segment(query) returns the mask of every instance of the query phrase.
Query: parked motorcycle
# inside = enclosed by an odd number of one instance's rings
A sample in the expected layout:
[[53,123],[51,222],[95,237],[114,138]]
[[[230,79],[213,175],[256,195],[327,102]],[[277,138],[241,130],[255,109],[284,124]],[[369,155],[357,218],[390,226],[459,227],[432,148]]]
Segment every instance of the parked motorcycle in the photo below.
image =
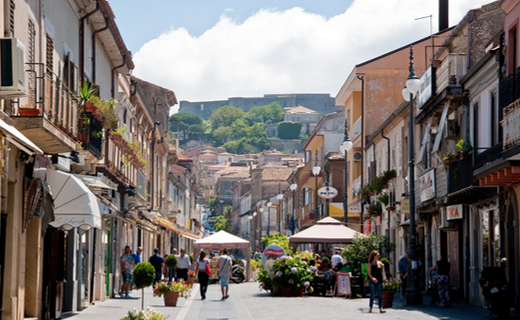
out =
[[244,269],[241,265],[237,264],[234,264],[232,267],[232,275],[230,279],[235,283],[240,283],[244,281],[245,280]]
[[[487,267],[482,270],[480,280],[479,278],[479,283],[482,289],[482,293],[488,303],[488,308],[492,314],[497,314],[501,319],[509,317],[510,311],[510,295],[507,280],[503,271],[502,267]],[[505,257],[502,261],[505,265]]]

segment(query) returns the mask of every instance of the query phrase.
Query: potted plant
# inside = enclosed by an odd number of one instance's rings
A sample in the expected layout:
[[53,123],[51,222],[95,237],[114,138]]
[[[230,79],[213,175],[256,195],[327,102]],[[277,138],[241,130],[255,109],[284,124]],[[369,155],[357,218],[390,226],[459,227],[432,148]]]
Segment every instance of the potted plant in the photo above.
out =
[[154,288],[153,292],[153,296],[164,297],[165,306],[176,306],[179,297],[187,299],[191,296],[191,286],[188,285],[181,280],[178,282],[170,282],[162,281],[157,283]]
[[369,200],[370,198],[370,194],[371,190],[370,189],[370,185],[368,184],[364,186],[363,186],[361,190],[361,196],[362,200]]
[[88,83],[88,82],[85,78],[83,85],[79,85],[79,95],[74,95],[73,98],[81,105],[85,107],[85,112],[94,112],[94,104],[92,100],[92,97],[93,99],[95,93],[99,90],[98,88],[94,87],[93,83]]
[[388,193],[382,193],[377,199],[386,206],[388,206],[390,198]]
[[165,260],[165,264],[168,268],[172,269],[175,268],[178,262],[178,260],[176,256],[172,254],[171,254],[167,256]]
[[133,282],[136,287],[137,288],[142,290],[142,298],[141,309],[144,310],[144,288],[149,286],[153,284],[153,280],[155,279],[155,269],[151,263],[145,262],[139,262],[134,268],[132,272],[132,276]]
[[391,308],[393,303],[394,295],[395,292],[398,291],[401,286],[401,282],[397,282],[396,279],[391,279],[393,280],[388,280],[384,281],[382,285],[383,289],[382,299],[383,303],[383,308]]
[[449,152],[445,154],[444,154],[442,159],[445,166],[448,166],[454,163],[455,161],[455,153],[453,152]]
[[118,121],[118,117],[115,110],[117,101],[113,97],[105,101],[99,97],[95,96],[91,98],[96,110],[95,114],[99,120],[103,121],[103,129],[108,130],[113,130],[117,129]]
[[166,319],[163,314],[150,308],[148,308],[145,310],[138,311],[138,310],[134,308],[134,309],[128,311],[127,315],[120,320],[164,320]]
[[464,159],[469,153],[469,152],[472,148],[472,146],[470,142],[468,141],[464,141],[462,138],[456,145],[456,153],[457,155],[460,160]]
[[305,289],[310,287],[310,283],[314,280],[314,270],[307,266],[307,263],[298,258],[294,258],[289,256],[282,256],[274,263],[273,268],[274,275],[273,280],[273,285],[279,287],[283,296],[302,296]]
[[381,202],[377,201],[375,201],[369,206],[368,211],[371,216],[378,216],[382,214],[382,209]]
[[391,170],[385,171],[384,175],[388,181],[389,181],[396,177],[396,171],[393,169],[389,169]]
[[187,284],[191,286],[193,286],[193,283],[194,285],[196,275],[194,271],[190,270],[188,272],[188,278],[186,282],[186,284]]

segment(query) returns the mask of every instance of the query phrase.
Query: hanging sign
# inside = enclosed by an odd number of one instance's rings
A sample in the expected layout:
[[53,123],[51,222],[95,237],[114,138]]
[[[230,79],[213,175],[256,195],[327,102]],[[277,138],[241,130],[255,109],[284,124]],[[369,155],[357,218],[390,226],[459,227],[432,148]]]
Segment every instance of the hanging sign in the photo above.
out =
[[447,206],[446,209],[447,215],[447,219],[448,221],[452,220],[456,220],[463,219],[463,206],[462,204],[458,204],[458,205]]
[[328,186],[324,187],[323,187],[318,190],[318,196],[325,199],[331,199],[337,196],[338,194],[337,188],[336,190],[335,188]]

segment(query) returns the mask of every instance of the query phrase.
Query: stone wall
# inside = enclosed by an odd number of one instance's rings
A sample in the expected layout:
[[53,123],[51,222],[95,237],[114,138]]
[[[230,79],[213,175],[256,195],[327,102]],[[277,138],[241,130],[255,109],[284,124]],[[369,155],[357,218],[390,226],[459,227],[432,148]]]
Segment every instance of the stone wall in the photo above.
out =
[[300,140],[286,140],[272,139],[268,139],[268,140],[271,144],[271,148],[275,149],[279,151],[289,151],[293,154],[296,149],[299,153],[303,153],[303,147],[305,143]]

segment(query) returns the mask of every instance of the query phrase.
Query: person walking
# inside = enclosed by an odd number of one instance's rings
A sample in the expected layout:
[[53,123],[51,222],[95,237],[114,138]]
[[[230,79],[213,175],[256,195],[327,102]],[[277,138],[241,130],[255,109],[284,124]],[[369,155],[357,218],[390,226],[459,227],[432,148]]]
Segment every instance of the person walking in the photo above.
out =
[[123,254],[120,259],[121,271],[122,275],[123,283],[120,293],[121,298],[128,298],[129,294],[130,284],[132,280],[132,271],[135,264],[133,255],[131,250],[129,246],[126,246]]
[[136,265],[141,262],[142,262],[142,247],[138,247],[136,252],[133,254],[134,260],[135,265]]
[[232,265],[232,259],[228,256],[229,252],[228,249],[224,249],[223,254],[219,257],[218,262],[218,267],[219,269],[218,274],[220,281],[222,296],[221,300],[226,300],[229,296],[229,282],[231,273]]
[[155,269],[156,275],[154,280],[153,283],[154,287],[157,282],[161,281],[162,275],[162,270],[164,262],[164,258],[160,255],[159,254],[159,249],[157,248],[155,249],[154,250],[154,255],[153,255],[149,258],[149,262],[152,264]]
[[402,294],[406,293],[407,284],[408,276],[408,254],[406,254],[398,261],[398,266],[400,278],[402,282]]
[[206,299],[206,295],[208,284],[209,277],[207,273],[206,272],[206,267],[207,263],[209,263],[207,259],[205,259],[205,252],[202,250],[200,253],[199,258],[197,261],[196,268],[196,272],[200,286],[200,290],[201,300],[205,300]]
[[375,250],[370,253],[368,261],[368,268],[367,268],[369,280],[370,292],[369,313],[373,313],[373,304],[375,296],[377,289],[378,299],[378,303],[381,314],[387,312],[383,309],[382,302],[382,286],[384,269],[384,265],[380,260],[379,262],[380,254]]
[[440,307],[445,307],[450,305],[450,299],[449,284],[450,280],[449,277],[451,265],[446,259],[446,254],[441,252],[440,260],[435,263],[429,270],[430,272],[438,268],[438,272],[436,276],[435,281],[437,282],[438,288],[439,297],[441,301]]
[[178,260],[176,271],[176,278],[177,280],[181,278],[185,281],[187,280],[188,276],[188,272],[191,266],[191,262],[189,256],[185,254],[185,249],[180,250],[181,254],[177,256]]

